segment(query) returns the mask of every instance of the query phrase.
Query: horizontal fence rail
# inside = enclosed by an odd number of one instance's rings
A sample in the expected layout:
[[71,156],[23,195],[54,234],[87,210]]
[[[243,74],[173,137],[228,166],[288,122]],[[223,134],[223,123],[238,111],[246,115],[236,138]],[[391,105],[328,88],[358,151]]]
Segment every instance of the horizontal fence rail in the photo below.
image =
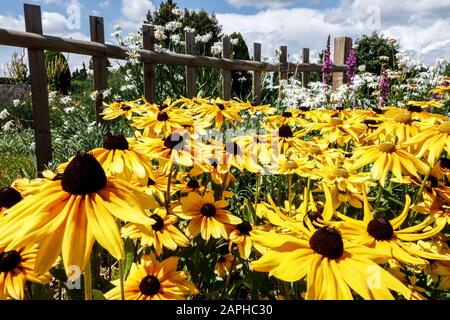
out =
[[[246,60],[210,57],[176,53],[161,52],[139,49],[135,51],[141,56],[141,62],[148,63],[171,64],[192,67],[207,67],[241,71],[280,72],[320,72],[323,65],[312,63],[274,63]],[[0,29],[0,45],[4,45],[38,50],[41,49],[73,53],[98,57],[105,57],[124,60],[128,57],[127,53],[128,49],[120,46],[109,44],[103,44],[89,41],[72,39],[46,35],[40,35],[32,33],[5,29]],[[345,72],[348,67],[344,64],[333,65],[333,72]]]
[[[108,58],[123,60],[128,58],[129,48],[105,43],[104,21],[102,17],[89,16],[91,41],[79,40],[42,34],[42,18],[40,5],[24,4],[24,13],[26,32],[0,28],[0,45],[27,48],[30,69],[36,161],[38,172],[42,171],[52,159],[52,150],[47,83],[47,73],[44,63],[44,50],[48,50],[93,56],[93,71],[94,89],[100,93],[108,88],[106,62]],[[252,60],[231,59],[231,46],[229,37],[223,37],[222,58],[195,55],[195,34],[187,32],[185,39],[185,53],[161,52],[154,50],[155,44],[154,27],[145,23],[142,27],[143,41],[143,49],[136,50],[143,65],[144,75],[144,95],[147,101],[155,102],[156,88],[155,64],[168,64],[186,66],[186,96],[193,97],[196,93],[197,68],[204,67],[222,69],[222,97],[228,99],[232,97],[232,71],[249,71],[253,72],[252,95],[253,102],[260,102],[261,96],[261,78],[262,72],[278,72],[280,80],[287,80],[290,73],[300,74],[305,86],[309,81],[309,72],[321,72],[322,64],[309,63],[309,48],[302,49],[302,63],[296,63],[288,62],[287,46],[280,46],[280,54],[278,62],[267,62],[261,61],[261,44],[257,43],[253,44],[254,51]],[[352,39],[345,37],[335,38],[334,49],[334,56],[336,64],[332,65],[333,77],[333,85],[336,89],[345,79],[345,72],[347,68],[345,62],[352,44]],[[97,122],[103,121],[100,115],[102,105],[101,94],[99,94],[95,102],[96,106]]]

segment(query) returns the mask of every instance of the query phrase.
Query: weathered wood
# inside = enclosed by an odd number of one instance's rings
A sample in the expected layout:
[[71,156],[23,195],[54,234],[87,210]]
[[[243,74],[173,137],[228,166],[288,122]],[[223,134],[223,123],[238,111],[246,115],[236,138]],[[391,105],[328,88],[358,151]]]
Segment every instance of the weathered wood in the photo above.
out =
[[[260,103],[261,99],[261,71],[253,71],[253,84],[252,82],[253,88],[253,102],[258,103]],[[253,61],[261,61],[261,44],[259,43],[255,43],[253,44],[254,52],[253,57]]]
[[[96,100],[96,108],[97,122],[99,123],[103,121],[102,117],[100,114],[102,111],[103,91],[107,89],[107,78],[106,59],[105,57],[93,56],[93,67],[94,89],[98,92]],[[103,44],[105,43],[104,30],[104,23],[102,17],[90,16],[90,29],[91,41]]]
[[[352,39],[348,37],[339,37],[334,40],[334,63],[344,64],[349,54],[352,47]],[[346,81],[346,77],[345,72],[333,72],[333,88],[335,89],[337,88]]]
[[[38,172],[44,171],[46,166],[52,159],[52,150],[50,124],[48,96],[48,87],[47,89],[48,80],[45,62],[44,51],[41,49],[28,49],[28,59],[31,83],[32,103],[33,120],[35,144],[36,164]],[[26,31],[31,33],[42,34],[42,22],[40,6],[34,5],[24,4],[24,14]]]
[[[77,40],[46,35],[38,35],[30,33],[12,30],[0,29],[0,45],[36,49],[45,49],[87,55],[123,60],[127,58],[127,49],[116,45],[106,44],[101,44],[89,41]],[[274,72],[291,70],[315,72],[321,72],[321,64],[290,64],[282,65],[278,63],[259,62],[255,61],[234,59],[227,59],[203,56],[196,56],[183,54],[163,52],[158,52],[147,50],[136,50],[143,62],[165,64],[170,64],[194,67],[219,68],[230,70]],[[346,66],[337,64],[333,66],[333,71],[337,72],[346,70]]]
[[[303,48],[302,51],[302,62],[308,64],[310,61],[310,52],[309,48]],[[310,73],[306,71],[303,71],[302,74],[302,85],[305,87],[307,87],[310,79]]]
[[[284,96],[283,89],[281,84],[282,80],[287,80],[288,78],[288,70],[281,70],[279,73],[280,86],[279,89],[279,98],[283,98]],[[281,65],[286,65],[287,63],[287,46],[280,46],[280,48],[279,61]]]
[[[222,69],[222,74],[223,90],[222,97],[226,100],[231,99],[231,94],[232,84],[231,71],[225,68]],[[230,58],[231,54],[231,44],[230,40],[228,36],[223,37],[222,57],[228,59]]]
[[[144,70],[144,95],[147,101],[151,102],[155,102],[156,94],[156,86],[155,67],[155,63],[143,62]],[[142,28],[143,30],[143,47],[145,50],[149,50],[153,51],[155,42],[154,30],[154,26],[146,24],[144,24]]]
[[[197,72],[196,68],[192,67],[186,67],[186,91],[187,97],[191,98],[196,96],[196,86]],[[194,55],[196,54],[195,45],[195,36],[196,36],[195,32],[186,32],[185,35],[185,53],[190,55]]]

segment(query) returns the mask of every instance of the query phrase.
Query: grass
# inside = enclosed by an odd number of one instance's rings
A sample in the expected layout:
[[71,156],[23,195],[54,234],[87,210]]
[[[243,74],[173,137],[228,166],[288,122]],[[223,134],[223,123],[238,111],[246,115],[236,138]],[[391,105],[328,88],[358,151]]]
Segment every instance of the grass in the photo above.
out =
[[31,177],[36,175],[36,172],[33,160],[30,155],[18,155],[8,152],[3,154],[0,158],[0,187],[4,186],[8,186],[16,179],[22,177]]

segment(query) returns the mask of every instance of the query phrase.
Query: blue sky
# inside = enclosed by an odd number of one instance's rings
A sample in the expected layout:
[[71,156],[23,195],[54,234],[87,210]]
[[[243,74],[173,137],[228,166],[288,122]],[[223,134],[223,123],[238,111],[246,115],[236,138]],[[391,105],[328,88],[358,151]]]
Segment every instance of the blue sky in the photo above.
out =
[[[329,33],[332,37],[349,36],[356,38],[363,34],[379,31],[398,40],[402,48],[410,53],[422,57],[429,65],[439,56],[450,57],[450,18],[450,0],[405,0],[399,1],[383,0],[224,0],[181,0],[176,1],[181,8],[198,9],[203,8],[209,12],[215,12],[225,33],[241,32],[250,47],[252,42],[262,42],[263,56],[273,56],[278,45],[287,45],[291,59],[298,58],[302,46],[311,48],[313,58],[323,47]],[[44,33],[53,35],[83,39],[89,39],[88,15],[99,15],[104,17],[107,41],[114,42],[110,35],[115,24],[121,24],[126,32],[136,31],[142,23],[148,9],[152,9],[159,6],[161,0],[28,0],[27,2],[41,5],[44,21]],[[0,28],[24,30],[23,15],[23,1],[17,0],[0,1]],[[3,76],[4,65],[16,49],[0,46],[0,75]],[[88,59],[82,56],[72,55],[70,61],[72,69]],[[68,23],[74,9],[80,11],[80,25]]]

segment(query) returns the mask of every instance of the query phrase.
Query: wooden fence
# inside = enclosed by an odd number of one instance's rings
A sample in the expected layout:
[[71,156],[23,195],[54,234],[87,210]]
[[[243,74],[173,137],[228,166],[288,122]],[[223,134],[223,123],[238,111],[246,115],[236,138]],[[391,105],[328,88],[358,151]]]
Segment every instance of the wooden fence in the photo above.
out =
[[[128,49],[118,46],[105,43],[104,22],[102,17],[90,16],[90,27],[91,41],[86,41],[43,35],[41,10],[39,5],[24,4],[25,32],[12,30],[0,29],[0,45],[28,48],[29,68],[30,72],[37,166],[38,171],[42,171],[52,158],[51,133],[50,127],[47,79],[44,56],[44,50],[49,50],[79,54],[93,56],[93,74],[95,90],[100,92],[108,88],[107,79],[106,58],[126,60]],[[143,49],[137,51],[141,58],[144,70],[144,96],[149,101],[154,101],[156,96],[155,83],[155,64],[170,64],[186,66],[186,97],[192,97],[196,95],[196,68],[201,67],[217,68],[222,70],[223,91],[221,96],[225,99],[231,99],[231,70],[253,71],[253,101],[258,102],[261,94],[261,72],[280,72],[280,79],[287,79],[289,72],[301,72],[303,83],[308,84],[310,72],[321,72],[322,65],[309,62],[309,48],[302,49],[302,63],[291,63],[287,61],[287,46],[280,46],[279,63],[261,62],[261,44],[255,42],[253,46],[254,51],[253,60],[246,60],[230,59],[231,51],[231,43],[228,37],[223,38],[222,58],[199,56],[195,54],[195,33],[186,32],[185,41],[185,54],[158,52],[154,51],[154,26],[144,24],[142,28],[143,36]],[[347,37],[335,38],[334,47],[333,86],[337,88],[344,80],[344,73],[347,67],[345,63],[352,45],[352,39]],[[100,113],[102,105],[101,94],[99,94],[96,103],[97,121],[101,121]]]

